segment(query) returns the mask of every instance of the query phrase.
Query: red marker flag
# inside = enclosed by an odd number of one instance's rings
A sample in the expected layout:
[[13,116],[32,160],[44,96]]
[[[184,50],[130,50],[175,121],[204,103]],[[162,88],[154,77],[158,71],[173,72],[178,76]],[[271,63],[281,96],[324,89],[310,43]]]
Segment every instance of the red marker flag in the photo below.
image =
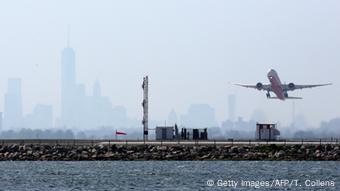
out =
[[128,135],[124,132],[120,131],[116,131],[116,135]]

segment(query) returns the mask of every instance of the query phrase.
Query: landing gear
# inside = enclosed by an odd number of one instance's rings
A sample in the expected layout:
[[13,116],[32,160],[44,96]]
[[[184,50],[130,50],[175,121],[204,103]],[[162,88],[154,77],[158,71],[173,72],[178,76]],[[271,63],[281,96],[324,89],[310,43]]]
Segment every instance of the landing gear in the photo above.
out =
[[288,93],[286,92],[284,92],[284,97],[287,98],[288,98]]
[[266,95],[268,99],[269,98],[271,97],[269,91],[268,91]]

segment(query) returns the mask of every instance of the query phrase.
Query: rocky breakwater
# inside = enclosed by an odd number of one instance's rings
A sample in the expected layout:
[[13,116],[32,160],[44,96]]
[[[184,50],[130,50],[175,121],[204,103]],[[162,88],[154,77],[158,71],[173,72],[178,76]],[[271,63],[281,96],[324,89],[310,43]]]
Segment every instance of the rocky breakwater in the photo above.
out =
[[41,145],[20,145],[15,144],[11,145],[0,145],[0,160],[64,160],[68,161],[91,160],[340,160],[340,150],[338,145],[271,145],[249,146],[242,145],[206,146],[186,146],[182,145],[172,146],[164,146],[142,145],[137,146],[127,145],[99,145],[89,146]]

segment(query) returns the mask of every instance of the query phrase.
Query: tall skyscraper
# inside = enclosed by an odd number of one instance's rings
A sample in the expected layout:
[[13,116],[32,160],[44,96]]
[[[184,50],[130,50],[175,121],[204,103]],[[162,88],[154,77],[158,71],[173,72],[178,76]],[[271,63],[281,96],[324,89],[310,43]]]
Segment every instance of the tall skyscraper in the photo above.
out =
[[4,127],[12,129],[13,128],[17,128],[21,127],[22,123],[22,117],[23,119],[22,112],[22,107],[21,86],[21,79],[9,79],[8,82],[8,87],[7,91],[5,95],[4,112]]
[[76,84],[75,63],[75,54],[74,50],[70,47],[68,42],[66,49],[65,47],[63,50],[61,56],[61,118],[62,124],[63,126],[68,125],[74,124],[74,119],[73,115],[75,114],[74,107],[71,106],[73,105],[75,98]]
[[86,129],[114,125],[118,127],[126,126],[128,122],[125,108],[121,107],[113,107],[108,97],[103,97],[101,94],[101,87],[98,80],[94,83],[93,90],[93,95],[86,95],[86,88],[84,84],[77,83],[76,78],[75,53],[73,49],[70,47],[68,42],[66,47],[62,50],[61,57],[61,116],[60,125],[64,127]]
[[234,94],[230,94],[228,97],[228,119],[231,121],[235,121],[235,115],[236,111],[235,113],[236,107],[236,98]]

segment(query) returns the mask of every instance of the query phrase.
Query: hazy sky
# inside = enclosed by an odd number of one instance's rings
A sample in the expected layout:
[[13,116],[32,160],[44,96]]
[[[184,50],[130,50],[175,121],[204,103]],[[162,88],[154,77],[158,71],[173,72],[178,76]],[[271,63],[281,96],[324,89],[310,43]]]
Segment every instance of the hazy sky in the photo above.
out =
[[36,103],[53,104],[56,116],[60,116],[60,59],[61,51],[66,45],[67,25],[71,27],[71,46],[75,49],[76,55],[77,81],[86,84],[88,93],[92,92],[93,82],[97,79],[101,82],[103,95],[109,96],[113,104],[126,106],[129,116],[141,118],[142,112],[141,104],[142,96],[141,84],[143,75],[148,74],[150,78],[150,118],[164,121],[172,108],[179,114],[185,113],[191,103],[207,103],[216,109],[217,118],[219,122],[227,117],[227,96],[234,93],[237,97],[237,114],[249,119],[255,109],[264,111],[269,121],[279,121],[284,124],[290,123],[292,118],[292,101],[267,100],[264,92],[229,85],[230,82],[247,83],[267,82],[266,73],[271,68],[276,68],[283,82],[295,82],[296,84],[333,82],[334,86],[292,92],[291,95],[304,97],[304,99],[296,101],[296,114],[303,113],[309,125],[318,125],[320,121],[340,116],[340,1],[336,0],[284,0],[250,1],[204,0],[163,0],[108,1],[62,0],[34,0],[20,1],[0,1],[0,108],[3,109],[4,94],[7,87],[7,79],[11,77],[21,77],[23,82],[24,113],[31,112]]

